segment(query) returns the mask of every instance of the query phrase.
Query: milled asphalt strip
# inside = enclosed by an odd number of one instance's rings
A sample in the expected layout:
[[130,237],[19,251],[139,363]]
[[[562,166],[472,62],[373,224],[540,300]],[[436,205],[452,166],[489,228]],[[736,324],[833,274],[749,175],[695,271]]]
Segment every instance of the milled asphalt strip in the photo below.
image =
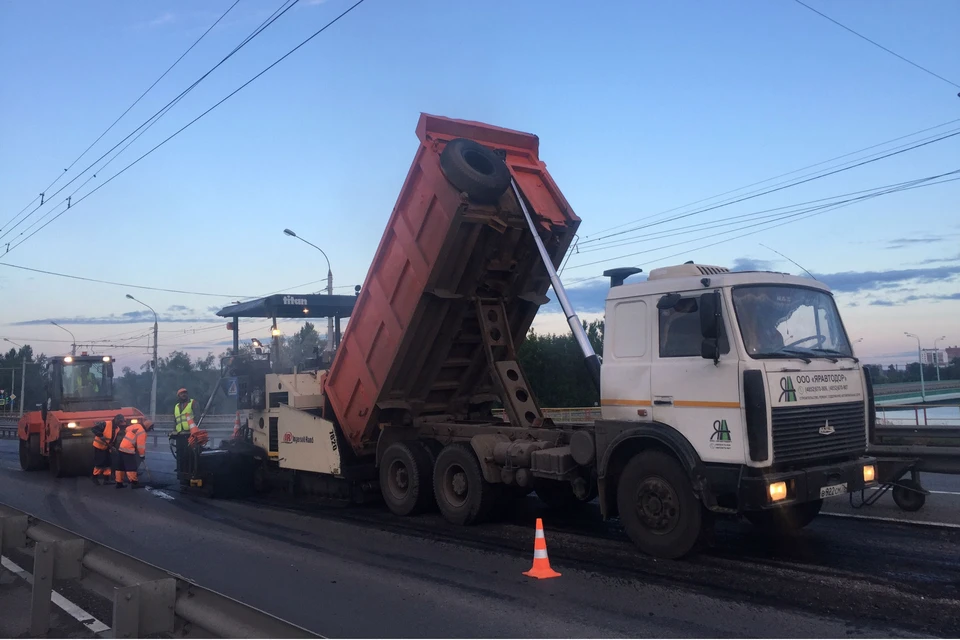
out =
[[[102,633],[110,630],[110,627],[101,622],[78,606],[73,603],[62,596],[57,591],[53,590],[51,594],[51,599],[53,603],[86,627],[92,632],[96,634]],[[31,585],[33,584],[33,576],[10,559],[4,556],[0,556],[0,562],[2,566],[19,576]]]
[[879,521],[935,528],[941,528],[960,529],[960,524],[947,523],[932,521],[910,520],[879,516],[873,516],[854,514],[840,513],[821,511],[820,515],[864,520]]

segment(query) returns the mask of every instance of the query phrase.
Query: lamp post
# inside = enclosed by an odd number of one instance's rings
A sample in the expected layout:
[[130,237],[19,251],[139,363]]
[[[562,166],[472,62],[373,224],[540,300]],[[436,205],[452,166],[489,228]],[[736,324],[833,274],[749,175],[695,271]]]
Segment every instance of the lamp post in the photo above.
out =
[[919,336],[906,332],[903,334],[916,339],[918,344],[918,355],[920,371],[921,395],[922,402],[926,402],[925,393],[925,389],[923,368],[922,355],[922,349]]
[[26,362],[26,354],[23,346],[4,337],[4,340],[20,348],[21,350],[22,369],[21,382],[21,390],[19,408],[19,417],[23,416],[24,408],[23,410],[25,399],[25,384]]
[[153,372],[151,394],[151,423],[156,424],[157,385],[158,365],[158,317],[156,312],[153,308],[129,294],[125,294],[127,298],[140,304],[152,311],[155,317],[153,347],[153,355],[152,368]]
[[940,375],[940,363],[939,352],[937,347],[937,343],[941,340],[945,340],[947,336],[942,336],[935,339],[934,342],[934,354],[936,366],[937,376],[938,383],[941,380]]
[[66,329],[64,327],[53,321],[50,321],[51,324],[67,332],[71,337],[73,341],[71,345],[71,355],[74,356],[76,355],[76,339],[73,333]]
[[[333,295],[333,281],[332,270],[328,256],[320,247],[300,237],[293,231],[287,228],[283,231],[285,235],[298,239],[321,252],[326,260],[328,266],[327,283],[327,295]],[[334,320],[332,316],[328,314],[327,338],[325,350],[329,352],[333,350],[334,328]]]

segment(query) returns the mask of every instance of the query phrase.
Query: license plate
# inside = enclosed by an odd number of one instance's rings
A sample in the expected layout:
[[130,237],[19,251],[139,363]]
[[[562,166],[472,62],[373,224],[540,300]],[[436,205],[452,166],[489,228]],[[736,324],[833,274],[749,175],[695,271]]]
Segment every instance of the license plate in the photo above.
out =
[[831,485],[820,488],[820,499],[841,495],[847,493],[847,483],[840,483],[842,484]]

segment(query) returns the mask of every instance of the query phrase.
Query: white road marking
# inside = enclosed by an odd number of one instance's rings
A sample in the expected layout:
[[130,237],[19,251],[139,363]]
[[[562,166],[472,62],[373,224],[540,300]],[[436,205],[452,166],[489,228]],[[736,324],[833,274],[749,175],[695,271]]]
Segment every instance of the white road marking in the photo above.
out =
[[855,519],[879,521],[934,527],[960,529],[960,524],[949,523],[930,521],[912,520],[878,516],[829,512],[823,511],[820,515]]
[[175,497],[169,494],[162,490],[154,489],[150,487],[146,487],[146,490],[153,495],[168,500],[175,500]]
[[[97,634],[110,630],[110,627],[106,625],[54,590],[51,595],[51,601],[94,633]],[[4,556],[0,556],[0,561],[4,567],[16,574],[30,584],[33,585],[33,576],[10,559]]]
[[960,492],[956,491],[945,491],[931,490],[928,492],[932,494],[951,495],[960,495]]

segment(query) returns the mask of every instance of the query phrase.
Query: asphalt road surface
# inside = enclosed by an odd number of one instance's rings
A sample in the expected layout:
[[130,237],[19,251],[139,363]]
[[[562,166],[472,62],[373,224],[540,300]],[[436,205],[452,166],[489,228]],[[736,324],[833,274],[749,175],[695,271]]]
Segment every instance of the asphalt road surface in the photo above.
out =
[[[533,496],[499,522],[468,528],[450,526],[437,514],[397,519],[380,506],[315,508],[308,511],[244,501],[214,501],[180,493],[175,484],[171,455],[159,449],[148,453],[151,489],[136,491],[94,486],[87,478],[54,480],[44,473],[20,472],[15,441],[0,441],[0,501],[157,565],[328,637],[648,637],[778,637],[933,636],[956,637],[960,632],[960,526],[920,526],[897,522],[823,515],[799,535],[769,540],[738,521],[720,522],[711,547],[701,555],[681,562],[659,561],[638,554],[616,525],[599,521],[590,504],[578,515],[552,515]],[[937,522],[960,522],[960,490],[954,477],[923,476],[928,488],[937,489],[923,509]],[[537,582],[520,574],[531,566],[534,518],[543,516],[551,563],[563,577]],[[877,506],[856,511],[873,517],[891,499],[886,495]],[[110,617],[103,602],[84,605],[89,611]],[[891,510],[880,517],[917,519],[917,515]],[[828,510],[850,509],[841,501],[833,501]]]

